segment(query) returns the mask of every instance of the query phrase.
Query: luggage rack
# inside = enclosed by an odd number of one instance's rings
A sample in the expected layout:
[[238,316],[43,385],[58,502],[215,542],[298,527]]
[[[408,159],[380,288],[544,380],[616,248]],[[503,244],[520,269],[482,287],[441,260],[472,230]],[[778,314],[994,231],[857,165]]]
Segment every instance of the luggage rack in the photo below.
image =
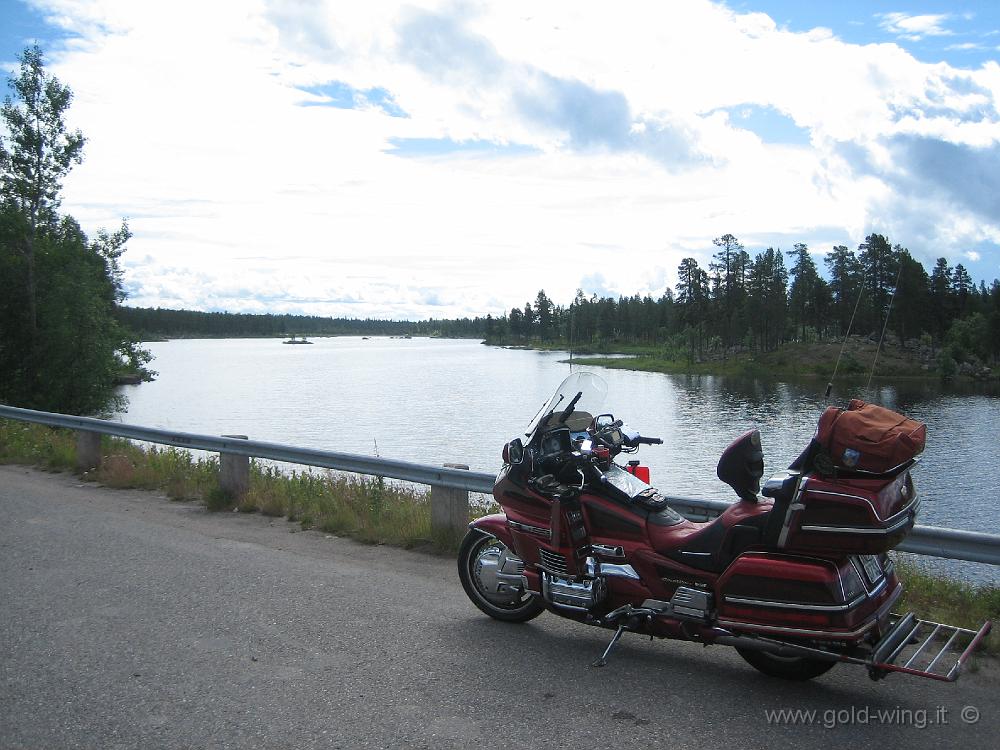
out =
[[875,680],[885,677],[889,672],[901,672],[943,681],[953,682],[957,679],[964,664],[981,641],[991,631],[991,622],[987,621],[977,630],[973,630],[935,622],[918,619],[912,612],[902,616],[893,614],[890,628],[874,648],[868,661],[869,675]]

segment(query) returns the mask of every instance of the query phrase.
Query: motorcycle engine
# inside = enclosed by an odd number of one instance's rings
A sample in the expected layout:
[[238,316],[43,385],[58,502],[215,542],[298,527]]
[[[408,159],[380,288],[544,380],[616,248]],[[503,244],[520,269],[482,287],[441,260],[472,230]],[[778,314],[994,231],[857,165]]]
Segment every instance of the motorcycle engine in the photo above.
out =
[[541,577],[543,598],[554,606],[577,610],[589,610],[601,603],[608,592],[604,577],[578,580],[558,577],[543,571]]

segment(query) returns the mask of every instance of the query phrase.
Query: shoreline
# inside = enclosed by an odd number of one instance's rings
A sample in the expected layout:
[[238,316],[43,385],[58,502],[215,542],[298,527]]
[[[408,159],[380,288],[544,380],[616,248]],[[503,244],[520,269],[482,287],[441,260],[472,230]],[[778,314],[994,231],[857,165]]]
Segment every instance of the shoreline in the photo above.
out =
[[[532,351],[565,351],[571,355],[564,362],[585,366],[679,375],[705,375],[739,377],[833,381],[871,377],[881,382],[897,380],[978,384],[988,387],[1000,384],[1000,371],[981,365],[960,365],[954,374],[946,376],[941,373],[937,360],[938,352],[925,345],[913,344],[903,347],[896,342],[885,343],[878,349],[867,337],[853,336],[846,342],[793,342],[767,352],[736,351],[723,355],[715,353],[697,358],[679,357],[660,346],[638,345],[570,348],[566,342],[504,344],[484,339],[484,345],[510,349]],[[870,373],[873,361],[876,369]]]

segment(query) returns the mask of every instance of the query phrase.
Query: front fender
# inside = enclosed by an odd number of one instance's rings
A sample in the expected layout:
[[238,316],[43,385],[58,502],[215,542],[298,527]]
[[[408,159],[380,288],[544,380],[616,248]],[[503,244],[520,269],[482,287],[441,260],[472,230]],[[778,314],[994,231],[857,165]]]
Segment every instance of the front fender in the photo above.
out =
[[509,528],[507,524],[507,518],[505,514],[501,512],[485,516],[475,520],[469,524],[470,530],[478,531],[495,537],[505,544],[505,545],[512,549],[514,542]]

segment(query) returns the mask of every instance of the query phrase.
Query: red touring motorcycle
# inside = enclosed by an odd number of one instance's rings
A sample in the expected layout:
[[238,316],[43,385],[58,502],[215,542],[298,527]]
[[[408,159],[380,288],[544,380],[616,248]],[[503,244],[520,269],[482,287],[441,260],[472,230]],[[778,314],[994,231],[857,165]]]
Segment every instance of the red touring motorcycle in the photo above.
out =
[[954,682],[973,650],[991,629],[989,621],[975,631],[891,613],[903,589],[888,553],[912,528],[919,503],[909,471],[923,446],[924,426],[889,410],[855,401],[848,410],[827,409],[816,437],[789,468],[766,481],[759,497],[763,460],[759,431],[751,430],[729,445],[718,463],[718,475],[740,498],[716,519],[700,524],[681,517],[649,482],[648,469],[635,460],[621,466],[614,458],[663,441],[629,432],[613,415],[598,411],[608,386],[598,376],[581,371],[568,377],[534,419],[524,437],[507,443],[493,495],[504,511],[473,521],[460,549],[458,567],[464,589],[477,608],[500,621],[525,622],[547,610],[572,620],[616,631],[596,666],[602,666],[624,632],[734,647],[748,663],[769,675],[797,681],[820,676],[839,662],[861,665],[877,680],[894,671]]

